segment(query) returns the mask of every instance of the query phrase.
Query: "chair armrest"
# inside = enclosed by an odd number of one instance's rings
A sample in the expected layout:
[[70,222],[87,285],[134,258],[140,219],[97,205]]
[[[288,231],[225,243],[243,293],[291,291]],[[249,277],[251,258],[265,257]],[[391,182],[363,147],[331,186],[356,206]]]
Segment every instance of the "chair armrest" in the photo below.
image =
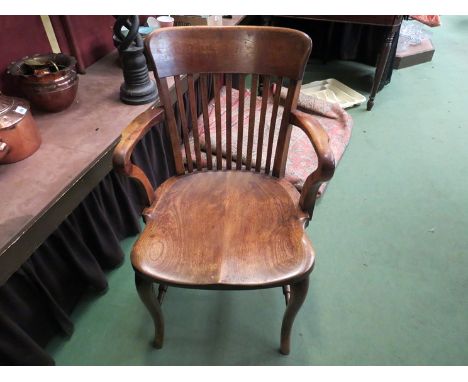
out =
[[309,115],[298,110],[293,110],[290,115],[290,123],[300,128],[307,136],[311,142],[316,152],[318,159],[318,168],[308,176],[304,184],[301,194],[299,203],[301,208],[309,213],[309,217],[312,218],[317,193],[321,184],[332,178],[335,168],[335,162],[333,153],[329,146],[329,136],[317,122]]
[[154,199],[154,190],[148,178],[142,170],[131,162],[131,156],[136,145],[153,126],[164,119],[164,110],[154,105],[139,115],[123,130],[120,141],[116,147],[113,154],[113,167],[118,173],[123,173],[137,181],[141,189],[146,204],[150,206]]

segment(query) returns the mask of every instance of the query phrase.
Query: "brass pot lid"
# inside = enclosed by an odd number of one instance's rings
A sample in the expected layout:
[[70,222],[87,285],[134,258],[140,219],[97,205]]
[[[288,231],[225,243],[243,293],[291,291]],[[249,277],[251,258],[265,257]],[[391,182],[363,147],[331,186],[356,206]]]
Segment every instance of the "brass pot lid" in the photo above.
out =
[[6,96],[0,93],[0,130],[5,129],[13,128],[24,118],[30,107],[27,101],[19,98]]

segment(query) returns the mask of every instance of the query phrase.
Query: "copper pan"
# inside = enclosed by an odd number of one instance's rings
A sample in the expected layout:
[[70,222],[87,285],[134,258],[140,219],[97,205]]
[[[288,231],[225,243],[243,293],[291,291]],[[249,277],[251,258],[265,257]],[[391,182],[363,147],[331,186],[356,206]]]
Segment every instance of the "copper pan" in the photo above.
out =
[[16,162],[26,158],[33,154],[39,148],[41,141],[39,132],[31,113],[29,103],[25,100],[19,98],[9,97],[0,94],[0,164],[4,164]]
[[76,58],[60,53],[52,53],[44,55],[39,54],[24,58],[10,64],[8,68],[7,72],[16,78],[17,84],[25,97],[30,101],[33,106],[49,112],[59,112],[69,107],[75,100],[77,93],[79,79],[75,68],[76,64]]

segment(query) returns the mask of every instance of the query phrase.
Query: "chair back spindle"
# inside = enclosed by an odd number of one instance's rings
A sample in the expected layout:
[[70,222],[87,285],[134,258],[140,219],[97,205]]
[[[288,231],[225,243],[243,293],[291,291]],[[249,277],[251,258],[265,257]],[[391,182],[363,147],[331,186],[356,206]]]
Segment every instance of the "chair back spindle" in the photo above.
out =
[[240,171],[242,167],[243,137],[244,111],[245,105],[245,74],[239,74],[239,99],[238,108],[239,106],[238,115],[238,123],[237,128],[238,126],[237,142],[236,165],[236,169]]
[[270,124],[270,129],[269,133],[267,151],[267,155],[265,167],[265,173],[268,174],[270,173],[271,164],[274,139],[274,135],[276,126],[276,122],[278,111],[279,104],[280,100],[280,90],[282,86],[283,80],[281,76],[277,81],[276,86],[277,90],[274,95],[274,99],[272,109]]
[[253,144],[254,131],[255,127],[256,107],[256,98],[258,85],[258,81],[259,77],[257,73],[252,75],[250,98],[249,117],[248,134],[247,150],[246,159],[246,169],[249,170],[251,169],[252,158]]
[[[196,98],[195,83],[193,74],[187,74],[188,84],[189,101],[190,109],[190,113],[192,124],[192,128],[197,126],[197,118],[198,120],[197,111]],[[199,133],[197,128],[192,129],[193,134],[194,150],[195,153],[197,170],[200,171],[202,170],[202,162],[200,142],[199,137]]]
[[263,90],[262,98],[260,119],[259,124],[257,146],[257,151],[255,171],[260,173],[262,161],[263,147],[263,138],[265,126],[265,121],[268,103],[269,94],[270,88],[270,76],[264,76],[263,83]]
[[220,92],[222,84],[221,80],[222,76],[221,74],[214,74],[214,79],[213,84],[214,88],[215,110],[216,135],[216,160],[217,164],[216,166],[217,170],[222,170],[222,158],[223,154],[222,149],[222,138],[221,123],[222,125],[221,116],[221,107]]
[[189,173],[193,172],[193,166],[190,146],[188,126],[188,122],[186,118],[185,108],[183,100],[182,83],[181,85],[180,75],[176,75],[178,76],[174,76],[175,86],[177,97],[177,102],[179,113],[181,117],[182,133],[185,152],[186,156],[187,170]]
[[225,75],[226,79],[226,122],[226,169],[231,171],[232,167],[232,75],[229,73]]
[[203,121],[205,142],[205,147],[207,167],[208,171],[213,169],[212,162],[212,154],[211,143],[209,114],[208,111],[208,96],[207,75],[205,74],[200,74],[201,88],[202,110],[203,117]]

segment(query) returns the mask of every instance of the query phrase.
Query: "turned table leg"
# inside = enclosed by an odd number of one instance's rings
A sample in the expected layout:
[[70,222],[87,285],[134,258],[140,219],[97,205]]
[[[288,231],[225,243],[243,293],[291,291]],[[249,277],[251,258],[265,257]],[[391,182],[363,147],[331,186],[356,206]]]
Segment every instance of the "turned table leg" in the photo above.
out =
[[370,111],[373,107],[376,94],[380,86],[385,69],[389,58],[392,45],[395,35],[398,30],[398,25],[390,28],[385,37],[384,46],[382,51],[378,59],[371,91],[367,105],[367,110]]

